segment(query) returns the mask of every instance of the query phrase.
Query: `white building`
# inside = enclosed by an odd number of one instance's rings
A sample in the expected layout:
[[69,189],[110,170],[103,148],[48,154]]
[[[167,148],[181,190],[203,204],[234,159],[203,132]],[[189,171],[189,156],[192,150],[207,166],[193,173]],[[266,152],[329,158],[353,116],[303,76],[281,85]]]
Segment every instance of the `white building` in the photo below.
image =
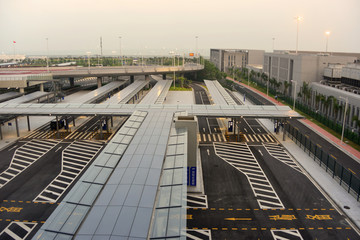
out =
[[215,64],[215,65],[220,71],[227,72],[229,68],[244,68],[248,65],[262,65],[264,57],[265,50],[257,50],[235,49],[210,49],[210,61]]

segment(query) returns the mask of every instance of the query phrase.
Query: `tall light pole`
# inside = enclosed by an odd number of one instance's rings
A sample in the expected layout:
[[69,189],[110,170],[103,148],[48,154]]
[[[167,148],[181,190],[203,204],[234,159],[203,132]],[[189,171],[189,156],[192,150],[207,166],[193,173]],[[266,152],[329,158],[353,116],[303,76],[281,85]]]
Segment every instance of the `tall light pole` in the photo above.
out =
[[299,28],[299,22],[303,20],[303,17],[299,16],[296,17],[297,25],[297,29],[296,44],[296,55],[298,52],[298,42]]
[[342,130],[341,140],[341,144],[343,144],[344,131],[345,127],[346,116],[347,112],[348,104],[348,97],[345,98],[341,96],[338,98],[343,99],[346,101],[344,113],[343,123]]
[[196,63],[198,63],[198,36],[195,36],[196,41],[195,45],[196,43],[195,49],[196,59]]
[[250,77],[250,69],[248,69],[248,85],[249,87]]
[[331,31],[327,31],[326,33],[325,31],[326,39],[326,54],[328,51],[328,43],[330,32]]
[[123,59],[121,49],[121,38],[123,37],[119,36],[119,57],[120,55],[121,67],[123,64]]
[[275,40],[275,38],[272,38],[273,42],[272,43],[272,49],[274,53]]
[[48,61],[49,55],[49,51],[48,42],[48,38],[46,38],[47,44],[47,55],[46,59],[47,63],[47,72],[49,72],[49,59]]
[[91,52],[87,52],[88,60],[88,73],[90,73],[90,56]]
[[296,90],[297,82],[295,80],[291,80],[292,84],[293,82],[295,86],[294,87],[294,94],[293,98],[294,98],[293,106],[293,110],[295,110],[296,95]]

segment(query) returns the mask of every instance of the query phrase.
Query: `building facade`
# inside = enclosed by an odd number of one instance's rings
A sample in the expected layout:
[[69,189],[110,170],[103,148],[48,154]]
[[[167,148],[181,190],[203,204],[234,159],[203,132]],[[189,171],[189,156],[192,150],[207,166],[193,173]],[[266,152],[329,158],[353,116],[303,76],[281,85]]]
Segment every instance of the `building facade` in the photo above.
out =
[[[336,64],[345,65],[349,63],[352,63],[357,60],[357,56],[337,56],[326,54],[311,54],[305,53],[301,54],[296,54],[285,52],[276,52],[272,53],[265,53],[264,56],[263,71],[271,78],[275,78],[279,82],[291,82],[291,80],[294,80],[298,86],[296,92],[300,92],[300,87],[304,82],[308,83],[315,82],[319,82],[324,79],[324,72],[325,68],[329,66],[329,64]],[[293,89],[290,90],[293,92]]]
[[262,65],[263,63],[265,50],[256,50],[234,49],[210,49],[210,61],[215,64],[215,65],[219,70],[224,72],[228,72],[228,68],[229,69],[234,67],[239,69],[247,67],[247,65]]

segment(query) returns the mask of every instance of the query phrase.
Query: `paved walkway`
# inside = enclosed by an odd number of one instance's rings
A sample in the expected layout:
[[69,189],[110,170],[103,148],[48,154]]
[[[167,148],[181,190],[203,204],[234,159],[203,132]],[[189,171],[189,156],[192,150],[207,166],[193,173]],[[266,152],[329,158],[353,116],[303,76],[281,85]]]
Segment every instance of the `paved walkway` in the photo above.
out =
[[[360,163],[360,152],[345,143],[341,143],[341,140],[331,134],[314,123],[307,119],[301,119],[300,121],[305,125],[312,129],[316,132],[321,135],[331,143],[337,147],[337,148],[341,149]],[[242,86],[248,88],[262,96],[275,104],[280,106],[284,106],[284,104],[280,102],[260,91],[246,84],[239,82],[236,81],[229,77],[227,77],[227,79],[233,81],[233,82]]]

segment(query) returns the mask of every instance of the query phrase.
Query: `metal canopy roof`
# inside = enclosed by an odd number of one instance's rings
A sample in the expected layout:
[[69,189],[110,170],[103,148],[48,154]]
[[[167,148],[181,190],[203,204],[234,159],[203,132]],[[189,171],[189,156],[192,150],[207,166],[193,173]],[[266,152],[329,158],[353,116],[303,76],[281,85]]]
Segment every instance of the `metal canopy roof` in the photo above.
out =
[[185,111],[190,115],[216,117],[229,117],[260,118],[302,118],[304,117],[292,110],[287,106],[265,106],[255,105],[251,106],[239,105],[179,105],[143,104],[79,104],[73,103],[43,104],[39,103],[17,104],[0,103],[0,114],[3,115],[33,116],[40,115],[62,115],[83,116],[106,115],[111,116],[130,115],[137,110],[150,112],[157,111],[159,112],[164,111],[172,112]]
[[148,81],[142,81],[138,80],[140,81],[136,81],[117,93],[115,94],[109,99],[103,102],[102,104],[111,104],[126,103],[137,93],[147,84],[150,82]]
[[36,100],[42,97],[53,94],[53,92],[47,92],[38,91],[13,99],[2,103],[5,104],[17,104],[24,103]]
[[126,83],[126,81],[115,81],[107,84],[80,97],[71,102],[76,103],[89,103],[93,102],[99,98],[105,95],[118,88],[122,85]]
[[214,103],[218,105],[237,105],[235,101],[232,98],[226,91],[218,82],[217,80],[204,80],[205,83],[211,96]]
[[[156,84],[145,97],[141,100],[140,104],[162,104],[167,93],[171,85],[172,80],[158,80],[158,81]],[[162,98],[162,102],[161,100]]]

